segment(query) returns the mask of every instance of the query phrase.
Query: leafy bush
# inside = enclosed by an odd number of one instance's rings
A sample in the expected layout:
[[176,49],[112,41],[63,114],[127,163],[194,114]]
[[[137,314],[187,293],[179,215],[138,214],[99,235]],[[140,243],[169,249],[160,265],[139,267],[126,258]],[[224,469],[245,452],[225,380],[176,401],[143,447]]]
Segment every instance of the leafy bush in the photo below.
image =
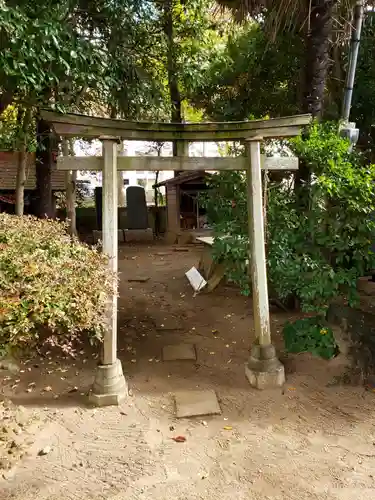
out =
[[[313,125],[307,138],[298,138],[289,142],[289,146],[297,156],[307,164],[313,172],[311,184],[306,192],[309,197],[309,208],[306,212],[299,209],[293,184],[286,179],[276,182],[269,181],[266,236],[268,276],[271,290],[280,300],[293,296],[298,298],[304,311],[324,312],[333,298],[343,294],[352,304],[356,298],[356,280],[374,266],[374,255],[369,248],[374,235],[375,221],[373,215],[375,208],[373,189],[375,178],[375,165],[362,165],[362,158],[357,152],[349,153],[347,141],[338,137],[335,126],[329,124],[324,126]],[[248,255],[248,226],[245,176],[240,171],[213,175],[206,203],[208,217],[217,235],[226,235],[226,239],[215,238],[214,253],[217,259],[226,262],[228,278],[240,284],[244,293],[250,293],[250,284],[246,270]]]
[[[269,287],[271,295],[285,301],[292,297],[297,299],[303,311],[314,312],[324,315],[331,301],[338,296],[344,297],[352,306],[358,298],[356,286],[358,277],[363,276],[375,266],[374,255],[370,249],[375,227],[375,200],[373,194],[375,175],[375,165],[364,165],[362,156],[357,152],[349,153],[348,142],[337,136],[337,124],[314,125],[304,138],[300,137],[288,142],[288,146],[310,169],[312,173],[310,186],[303,186],[303,194],[308,197],[307,210],[300,209],[300,195],[291,181],[291,176],[276,180],[270,176],[267,192],[266,244]],[[244,294],[252,292],[247,270],[248,252],[248,227],[246,185],[245,175],[240,172],[226,172],[211,176],[211,187],[205,201],[208,217],[217,237],[225,234],[225,238],[215,238],[213,251],[216,259],[225,263],[227,278],[239,284]]]
[[334,337],[332,329],[325,325],[320,316],[315,316],[301,319],[291,323],[286,323],[283,330],[285,346],[287,351],[293,353],[311,352],[312,354],[317,355],[325,359],[330,359],[338,354],[339,350]]
[[111,288],[112,276],[106,268],[106,257],[94,249],[71,239],[66,232],[66,227],[59,222],[48,220],[41,220],[31,217],[17,217],[6,214],[0,214],[0,349],[7,351],[18,349],[32,349],[47,343],[61,347],[66,353],[72,350],[73,342],[86,333],[90,339],[102,337],[104,325],[104,315],[106,299]]

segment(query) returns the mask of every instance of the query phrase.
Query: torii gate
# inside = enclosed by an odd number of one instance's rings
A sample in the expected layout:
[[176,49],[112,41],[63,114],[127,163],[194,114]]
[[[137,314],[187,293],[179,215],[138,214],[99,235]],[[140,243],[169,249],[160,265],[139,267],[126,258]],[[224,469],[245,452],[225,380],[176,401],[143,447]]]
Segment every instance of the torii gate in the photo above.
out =
[[[246,170],[247,176],[249,235],[249,257],[252,281],[254,322],[256,339],[244,371],[251,385],[260,389],[282,385],[285,381],[284,367],[278,359],[271,339],[265,249],[262,192],[261,169],[274,170],[297,170],[298,158],[263,158],[260,153],[260,143],[265,138],[282,138],[296,136],[311,120],[311,115],[300,115],[275,119],[238,122],[174,124],[174,123],[135,122],[71,114],[59,114],[45,110],[41,115],[53,128],[56,134],[63,137],[80,137],[101,139],[103,146],[103,157],[58,157],[57,168],[68,171],[83,170],[103,170],[103,250],[109,257],[109,269],[117,274],[118,266],[118,251],[117,172],[124,170],[177,170],[181,171],[204,170]],[[118,404],[127,397],[127,385],[117,353],[117,285],[114,284],[113,294],[109,299],[107,328],[104,337],[101,362],[98,368],[91,394],[91,401],[100,406]],[[185,152],[184,143],[196,141],[242,141],[245,145],[246,157],[234,158],[190,158],[185,156],[169,157],[117,157],[117,144],[118,140],[177,141],[181,152]]]

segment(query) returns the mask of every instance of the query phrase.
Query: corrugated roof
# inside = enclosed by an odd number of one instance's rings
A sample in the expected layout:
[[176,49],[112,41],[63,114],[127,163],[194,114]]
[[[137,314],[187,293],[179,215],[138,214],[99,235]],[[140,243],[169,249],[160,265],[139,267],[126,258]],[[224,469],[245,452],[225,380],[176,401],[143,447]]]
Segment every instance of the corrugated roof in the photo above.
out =
[[209,176],[212,175],[208,172],[200,170],[201,171],[191,172],[185,172],[175,177],[166,180],[156,184],[152,187],[156,188],[164,186],[168,186],[179,185],[192,181],[196,179],[204,178]]

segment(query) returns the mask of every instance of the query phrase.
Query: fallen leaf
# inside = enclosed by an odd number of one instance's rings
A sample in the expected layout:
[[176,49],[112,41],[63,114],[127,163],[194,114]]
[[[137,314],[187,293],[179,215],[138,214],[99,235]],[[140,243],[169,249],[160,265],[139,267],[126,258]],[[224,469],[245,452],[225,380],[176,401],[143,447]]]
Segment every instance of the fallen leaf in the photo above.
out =
[[222,429],[229,431],[233,429],[233,427],[231,426],[224,426],[224,428]]
[[38,456],[44,456],[50,453],[52,449],[51,446],[47,446],[45,447],[38,452]]
[[176,441],[174,442],[182,443],[186,441],[186,438],[183,436],[175,436],[177,437],[172,437],[172,440]]

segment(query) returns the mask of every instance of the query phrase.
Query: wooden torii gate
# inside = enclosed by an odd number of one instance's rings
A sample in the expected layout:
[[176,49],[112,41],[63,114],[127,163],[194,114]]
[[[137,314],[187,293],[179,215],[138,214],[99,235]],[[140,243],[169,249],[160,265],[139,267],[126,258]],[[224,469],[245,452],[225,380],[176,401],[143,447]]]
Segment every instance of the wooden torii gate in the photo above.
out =
[[[259,389],[282,385],[285,380],[284,368],[278,359],[271,340],[265,250],[261,169],[276,170],[294,170],[298,168],[298,160],[294,158],[264,158],[260,153],[260,146],[263,138],[284,138],[298,135],[311,119],[311,115],[301,115],[274,119],[239,122],[176,124],[171,123],[133,122],[72,114],[59,114],[45,110],[41,115],[51,126],[57,135],[64,137],[80,137],[101,139],[103,146],[103,157],[74,157],[64,156],[58,158],[57,168],[68,171],[83,170],[103,170],[103,250],[109,257],[109,269],[117,274],[118,267],[118,251],[117,172],[123,170],[149,170],[154,171],[169,170],[182,171],[205,170],[245,170],[247,174],[249,226],[249,256],[252,284],[254,321],[256,340],[252,347],[250,358],[245,367],[246,375],[251,385]],[[180,146],[187,142],[202,141],[242,141],[245,145],[246,157],[234,158],[144,157],[117,157],[117,144],[118,140],[177,141]],[[101,406],[121,403],[127,396],[127,385],[117,353],[117,285],[114,285],[113,293],[109,300],[107,329],[104,338],[101,363],[98,368],[91,394],[91,402]],[[184,147],[178,147],[179,151],[185,151]]]

